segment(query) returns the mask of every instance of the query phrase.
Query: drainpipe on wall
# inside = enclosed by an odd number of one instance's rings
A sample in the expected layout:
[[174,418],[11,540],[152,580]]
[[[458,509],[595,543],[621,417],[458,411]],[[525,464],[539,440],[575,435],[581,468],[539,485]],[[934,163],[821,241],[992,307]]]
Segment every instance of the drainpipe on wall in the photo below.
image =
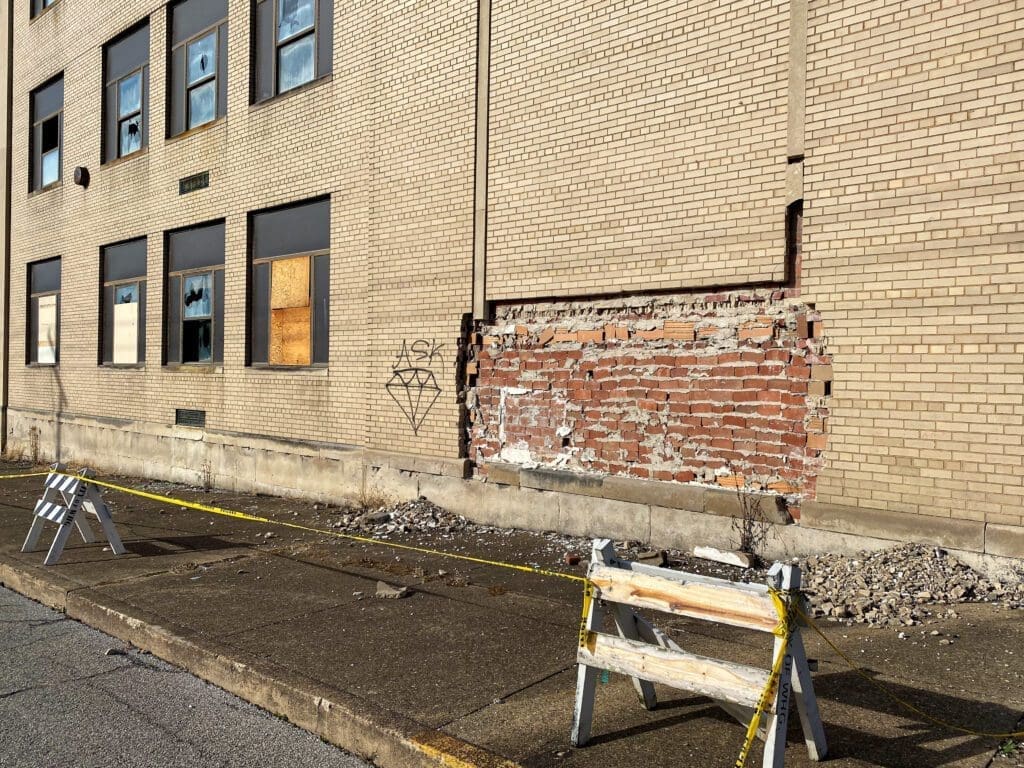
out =
[[13,32],[14,0],[0,4],[0,70],[0,80],[4,85],[3,97],[0,101],[0,119],[2,123],[2,149],[0,160],[3,164],[2,171],[3,187],[0,191],[0,205],[3,211],[3,226],[0,235],[0,257],[3,273],[3,286],[0,292],[0,452],[6,452],[8,440],[8,413],[10,346],[10,294],[11,260],[10,244],[11,240],[12,142],[13,68]]
[[474,319],[487,321],[488,311],[486,296],[486,269],[489,137],[490,55],[491,33],[491,0],[478,0],[478,35],[477,58],[475,162],[474,195],[473,291],[472,310]]

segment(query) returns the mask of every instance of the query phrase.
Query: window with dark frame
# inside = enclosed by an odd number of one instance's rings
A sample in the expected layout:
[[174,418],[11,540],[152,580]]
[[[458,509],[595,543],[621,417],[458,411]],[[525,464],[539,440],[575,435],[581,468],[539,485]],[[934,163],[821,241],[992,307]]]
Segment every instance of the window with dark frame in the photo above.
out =
[[133,366],[145,362],[145,317],[147,278],[147,239],[144,237],[122,243],[106,246],[102,250],[101,274],[102,294],[102,327],[100,360],[103,365],[120,366]]
[[171,32],[168,136],[174,136],[209,123],[227,114],[227,0],[183,0],[171,6],[169,26]]
[[326,365],[329,360],[329,298],[330,198],[250,214],[251,251],[250,257],[249,334],[249,364],[256,367],[305,367]]
[[260,102],[295,89],[331,72],[333,55],[333,0],[255,0],[253,90],[253,102]]
[[149,77],[149,25],[148,19],[104,46],[103,163],[134,154],[148,145]]
[[59,182],[62,177],[62,150],[64,90],[63,72],[33,91],[31,95],[32,124],[30,138],[31,151],[30,160],[30,187],[32,191],[43,189]]
[[28,264],[27,270],[28,284],[28,316],[26,326],[26,365],[56,366],[59,359],[59,330],[61,279],[61,258],[58,257]]
[[223,360],[224,275],[225,228],[222,221],[167,233],[166,239],[167,260],[165,318],[165,361],[167,365],[190,364],[220,364]]
[[31,17],[34,18],[48,8],[54,5],[58,0],[31,0]]

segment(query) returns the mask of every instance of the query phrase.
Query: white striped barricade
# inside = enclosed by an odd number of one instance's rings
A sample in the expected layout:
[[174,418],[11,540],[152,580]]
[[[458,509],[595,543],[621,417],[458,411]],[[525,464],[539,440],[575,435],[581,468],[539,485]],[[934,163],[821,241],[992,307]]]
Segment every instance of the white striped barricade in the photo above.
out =
[[[780,768],[783,763],[790,698],[795,697],[809,757],[815,761],[823,759],[828,751],[800,630],[791,606],[801,599],[799,567],[776,564],[769,573],[770,584],[746,584],[696,575],[617,559],[611,541],[595,540],[589,572],[591,595],[578,650],[578,680],[571,741],[578,748],[588,743],[592,727],[596,681],[602,669],[631,677],[640,701],[648,710],[657,706],[654,682],[707,697],[748,728],[748,738],[737,765],[743,765],[755,734],[765,741],[763,768]],[[772,665],[766,669],[690,654],[633,609],[662,612],[775,635]],[[603,633],[606,612],[613,618],[617,634]]]
[[57,563],[66,545],[73,527],[77,528],[85,543],[93,543],[97,540],[83,512],[94,514],[103,530],[112,551],[117,556],[126,552],[112,519],[111,513],[96,485],[89,482],[92,472],[85,469],[77,475],[66,474],[64,465],[54,464],[44,483],[44,493],[35,505],[33,521],[21,551],[28,552],[35,549],[46,521],[56,523],[59,527],[43,564],[52,565]]

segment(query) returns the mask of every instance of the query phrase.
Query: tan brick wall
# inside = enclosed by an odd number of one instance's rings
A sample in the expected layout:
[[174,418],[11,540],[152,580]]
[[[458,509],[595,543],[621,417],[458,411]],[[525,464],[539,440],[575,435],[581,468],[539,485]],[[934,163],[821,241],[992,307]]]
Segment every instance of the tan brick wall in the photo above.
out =
[[[1018,2],[834,2],[809,4],[805,120],[800,125],[802,80],[791,72],[790,3],[517,1],[493,5],[486,289],[508,311],[539,298],[565,299],[567,318],[605,310],[587,294],[686,292],[697,305],[715,288],[779,290],[813,308],[822,355],[832,358],[828,427],[816,440],[817,503],[1015,526],[1023,523],[1020,465],[1024,454],[1024,303],[1022,285],[1024,7]],[[452,457],[460,452],[457,351],[461,321],[472,305],[477,3],[464,0],[423,3],[335,3],[333,76],[261,107],[248,105],[249,2],[231,0],[228,117],[189,137],[164,141],[166,9],[158,0],[62,1],[30,24],[25,3],[15,4],[10,406],[168,424],[176,407],[206,408],[211,429]],[[331,362],[328,370],[260,371],[244,367],[246,212],[325,194],[331,194]],[[218,218],[227,221],[225,362],[219,371],[162,369],[163,231]],[[145,155],[100,167],[100,77],[102,44],[151,12],[151,144]],[[141,235],[151,238],[145,370],[110,370],[97,366],[99,252],[102,245]],[[25,263],[56,255],[65,259],[60,367],[24,367]],[[64,186],[27,195],[29,91],[62,69],[66,72]],[[419,367],[440,392],[416,431],[386,388],[397,368]],[[785,286],[784,205],[799,192],[802,169],[805,216],[799,286]],[[211,188],[180,198],[176,180],[209,169]],[[91,168],[93,185],[84,191],[68,181],[75,164]],[[804,147],[807,160],[787,167],[787,147]]]
[[819,500],[852,506],[1017,525],[1022,522],[1024,438],[1024,267],[1021,223],[1024,218],[1022,45],[1024,41],[1024,7],[1018,2],[935,2],[865,3],[847,0],[812,4],[809,17],[804,297],[820,309],[834,360],[835,380],[826,468],[818,483]]
[[488,297],[497,300],[730,284],[782,278],[789,14],[787,2],[708,2],[664,0],[630,3],[523,0],[495,5],[493,18],[488,263]]
[[[165,141],[166,5],[158,0],[106,2],[62,1],[30,23],[27,3],[16,3],[14,92],[11,407],[172,423],[176,406],[206,409],[210,429],[379,447],[424,454],[455,456],[459,447],[454,352],[462,314],[471,308],[475,5],[465,0],[395,5],[335,3],[333,75],[315,85],[256,107],[249,104],[250,2],[230,0],[228,118],[192,135]],[[328,370],[263,371],[244,367],[247,212],[325,194],[332,195],[330,365]],[[220,218],[226,219],[225,357],[218,370],[162,369],[163,231]],[[142,235],[149,237],[146,369],[114,370],[97,367],[99,254],[102,245]],[[150,13],[150,146],[144,154],[100,167],[102,45]],[[65,75],[64,183],[60,188],[27,195],[29,91],[63,68]],[[26,262],[57,255],[64,257],[59,368],[29,368],[24,365]],[[384,388],[402,339],[432,338],[446,343],[445,365],[435,367],[442,394],[417,435]],[[177,179],[209,170],[210,188],[179,197]],[[70,183],[75,165],[89,166],[93,183],[86,191]]]

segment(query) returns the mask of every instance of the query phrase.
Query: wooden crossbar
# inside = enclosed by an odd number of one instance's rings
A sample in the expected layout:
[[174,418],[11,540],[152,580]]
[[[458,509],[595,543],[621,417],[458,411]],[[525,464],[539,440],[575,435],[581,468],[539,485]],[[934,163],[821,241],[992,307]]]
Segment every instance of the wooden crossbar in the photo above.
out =
[[728,701],[747,707],[755,707],[769,680],[770,671],[665,648],[606,634],[592,632],[588,634],[585,645],[578,650],[578,663],[603,669],[716,699]]
[[[746,584],[673,571],[617,559],[611,540],[595,540],[589,574],[594,600],[589,600],[578,652],[577,692],[571,739],[573,746],[584,747],[591,735],[597,678],[601,669],[631,677],[641,704],[649,710],[658,706],[654,683],[707,696],[764,740],[763,768],[783,768],[790,703],[796,703],[809,757],[816,761],[825,757],[827,747],[799,625],[785,625],[786,636],[774,635],[771,661],[763,669],[689,653],[634,610],[652,610],[767,633],[775,633],[793,601],[801,599],[799,567],[777,563],[769,572],[769,584]],[[606,616],[614,620],[618,636],[602,632]],[[765,703],[758,723],[753,721],[760,702]]]
[[[737,589],[727,586],[698,581],[677,581],[611,566],[596,564],[591,569],[590,578],[601,599],[632,607],[649,609],[758,631],[771,632],[779,625],[779,615],[767,591],[759,594]],[[680,574],[683,579],[688,575]]]

